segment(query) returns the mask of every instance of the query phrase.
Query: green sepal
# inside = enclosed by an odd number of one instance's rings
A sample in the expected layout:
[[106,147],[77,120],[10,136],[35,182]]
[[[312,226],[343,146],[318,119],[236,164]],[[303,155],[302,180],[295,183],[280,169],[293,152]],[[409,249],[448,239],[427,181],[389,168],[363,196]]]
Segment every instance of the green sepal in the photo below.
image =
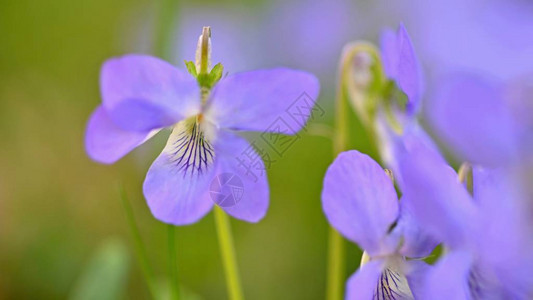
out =
[[223,66],[221,63],[217,63],[212,69],[209,74],[199,74],[196,76],[199,84],[202,87],[211,88],[222,78],[223,70]]
[[209,75],[212,86],[218,82],[222,77],[224,68],[222,64],[221,63],[217,63],[211,70]]
[[195,63],[192,61],[186,61],[186,60],[184,61],[188,72],[196,78],[197,76],[197,72]]

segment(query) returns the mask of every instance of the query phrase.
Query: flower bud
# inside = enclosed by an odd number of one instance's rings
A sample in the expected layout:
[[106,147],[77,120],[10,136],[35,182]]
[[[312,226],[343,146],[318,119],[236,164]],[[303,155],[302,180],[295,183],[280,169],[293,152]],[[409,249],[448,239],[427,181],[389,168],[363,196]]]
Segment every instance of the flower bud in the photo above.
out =
[[205,26],[207,27],[203,27],[202,33],[199,37],[196,52],[195,58],[196,64],[196,68],[199,74],[208,74],[211,67],[211,30],[209,26]]

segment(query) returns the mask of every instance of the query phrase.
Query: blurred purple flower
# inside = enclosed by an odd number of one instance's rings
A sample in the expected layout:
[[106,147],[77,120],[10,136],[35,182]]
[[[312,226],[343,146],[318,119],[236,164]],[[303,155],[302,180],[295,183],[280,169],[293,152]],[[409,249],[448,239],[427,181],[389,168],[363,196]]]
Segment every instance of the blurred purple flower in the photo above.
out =
[[[161,221],[178,225],[196,222],[212,208],[213,204],[207,188],[216,174],[227,173],[237,174],[243,182],[244,194],[240,202],[233,206],[223,208],[229,215],[254,223],[264,216],[268,207],[269,191],[266,176],[252,177],[235,159],[248,148],[258,157],[246,140],[236,135],[234,131],[265,131],[287,108],[299,96],[305,91],[313,100],[318,96],[319,83],[313,75],[304,72],[282,68],[239,73],[223,78],[211,91],[205,103],[201,101],[200,88],[194,77],[155,57],[139,55],[127,55],[109,60],[102,67],[100,81],[103,103],[95,110],[88,123],[86,138],[86,150],[91,158],[101,163],[113,163],[147,140],[162,128],[171,127],[172,131],[165,148],[149,169],[143,187],[144,195],[154,216]],[[302,123],[291,123],[294,133],[302,127]],[[259,158],[256,167],[265,169]]]
[[504,169],[488,169],[474,166],[473,175],[473,198],[457,179],[457,174],[448,166],[444,160],[431,149],[420,143],[416,143],[400,155],[400,167],[402,179],[401,189],[407,199],[406,204],[414,219],[433,236],[444,243],[448,250],[435,267],[426,273],[427,277],[423,282],[422,299],[529,299],[532,294],[533,278],[530,271],[533,266],[533,232],[528,211],[529,204],[509,173]]
[[[386,100],[384,104],[392,107],[384,108],[378,113],[376,127],[380,141],[380,155],[386,166],[394,170],[397,176],[399,176],[396,152],[398,151],[397,147],[406,147],[405,143],[411,143],[415,141],[420,141],[438,152],[438,149],[431,138],[419,124],[417,118],[422,102],[422,96],[424,88],[423,72],[410,38],[403,24],[400,24],[396,32],[389,29],[383,31],[381,37],[381,56],[385,73],[388,79],[394,83],[393,89],[399,89],[408,98],[405,108],[400,107],[396,101],[399,94],[392,92],[384,96],[392,98]],[[392,127],[390,118],[394,118],[396,124],[400,129]],[[387,108],[392,112],[392,116],[387,114]],[[397,178],[401,181],[401,177]]]
[[408,24],[415,30],[414,34],[420,42],[420,53],[425,61],[432,65],[432,71],[437,75],[443,74],[457,70],[468,70],[488,74],[505,80],[529,71],[533,68],[533,60],[531,56],[533,49],[533,2],[525,0],[436,0],[432,1],[403,1],[406,14],[405,18],[409,20]]
[[407,102],[406,109],[407,113],[412,115],[418,111],[420,104],[423,91],[423,77],[421,67],[410,38],[403,24],[400,24],[396,32],[389,29],[384,30],[381,36],[381,51],[384,69],[388,78],[393,81],[396,85],[407,97]]
[[378,136],[380,140],[379,149],[381,158],[386,167],[394,171],[395,179],[401,186],[402,178],[399,166],[399,153],[408,149],[419,143],[432,150],[437,156],[442,156],[438,147],[425,130],[413,116],[407,116],[403,115],[400,119],[402,126],[402,132],[398,133],[387,126],[386,122],[382,121],[384,117],[380,115],[377,127]]
[[268,53],[273,53],[271,58],[274,62],[286,64],[295,67],[304,67],[324,75],[324,80],[330,80],[335,75],[338,58],[345,43],[351,40],[356,32],[361,30],[361,26],[356,26],[357,12],[352,2],[344,0],[329,0],[307,1],[296,0],[290,1],[281,0],[275,3],[267,13],[266,17],[264,38],[269,42],[263,44],[268,47]]
[[428,267],[422,261],[406,260],[405,257],[423,257],[429,255],[437,243],[422,231],[405,205],[405,197],[399,202],[392,181],[381,167],[369,157],[356,151],[348,151],[340,154],[329,168],[325,176],[322,197],[323,210],[330,224],[348,239],[358,244],[370,256],[370,261],[361,266],[360,270],[350,277],[347,284],[347,299],[399,298],[406,297],[411,298],[418,293],[420,280]]
[[532,159],[533,134],[531,130],[533,122],[531,102],[532,97],[526,93],[511,93],[507,84],[481,76],[464,73],[456,73],[443,78],[433,95],[427,110],[429,121],[435,131],[458,157],[465,161],[486,166],[499,166],[513,164],[519,164]]

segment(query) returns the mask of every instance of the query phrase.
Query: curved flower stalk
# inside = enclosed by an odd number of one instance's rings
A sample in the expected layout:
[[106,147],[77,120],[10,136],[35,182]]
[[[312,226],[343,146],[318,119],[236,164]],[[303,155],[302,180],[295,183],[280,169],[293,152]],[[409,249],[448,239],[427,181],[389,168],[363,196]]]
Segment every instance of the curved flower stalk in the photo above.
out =
[[[251,176],[250,172],[239,163],[238,157],[246,150],[254,157],[259,156],[247,141],[236,133],[243,131],[269,131],[270,126],[304,91],[314,102],[319,92],[319,81],[312,75],[302,71],[280,68],[239,73],[222,78],[222,67],[219,63],[211,69],[210,62],[211,49],[210,32],[204,29],[197,52],[196,63],[187,62],[189,74],[157,58],[144,55],[128,55],[108,60],[102,67],[100,80],[102,103],[92,115],[88,123],[86,137],[86,151],[93,160],[104,163],[113,163],[147,140],[163,128],[170,128],[172,132],[165,147],[149,169],[143,187],[143,192],[153,215],[163,222],[179,225],[194,223],[204,216],[214,206],[208,190],[216,175],[228,173],[237,175],[242,181],[244,195],[237,204],[222,207],[226,212],[236,218],[250,222],[257,222],[266,214],[269,201],[269,191],[266,176]],[[294,134],[303,127],[302,122],[289,122],[291,130],[286,134]],[[255,164],[255,168],[264,170],[264,165],[260,157]],[[301,111],[304,115],[310,111]]]
[[432,270],[428,271],[421,293],[424,299],[530,299],[533,294],[533,277],[530,271],[533,266],[533,228],[529,214],[531,203],[520,187],[513,181],[514,177],[508,174],[506,168],[492,169],[475,166],[469,175],[471,179],[470,184],[464,185],[458,180],[456,174],[439,155],[421,143],[414,143],[400,155],[400,168],[403,180],[401,186],[404,196],[409,198],[407,205],[413,216],[431,235],[443,242],[447,251]]
[[402,132],[403,123],[412,119],[420,109],[423,90],[423,77],[420,64],[409,36],[404,26],[400,24],[397,31],[385,30],[381,37],[381,45],[379,50],[370,44],[362,42],[348,44],[343,51],[343,57],[353,60],[349,68],[345,68],[341,75],[345,80],[352,105],[364,123],[368,126],[374,126],[380,116],[384,117],[389,126],[399,133]]
[[404,197],[399,202],[392,180],[380,166],[368,156],[354,150],[341,153],[329,168],[325,176],[322,197],[323,209],[330,224],[349,240],[358,244],[365,251],[361,268],[347,281],[346,299],[413,299],[419,291],[421,279],[427,271],[428,266],[421,261],[406,258],[419,258],[429,255],[437,243],[421,230],[405,204],[410,201]]
[[433,141],[417,121],[417,116],[421,109],[424,84],[422,69],[410,38],[404,26],[400,24],[396,32],[389,29],[383,31],[379,50],[370,44],[360,43],[348,44],[342,54],[351,58],[353,63],[341,74],[348,83],[346,87],[352,105],[371,136],[375,136],[381,159],[386,166],[396,171],[397,165],[394,153],[400,139],[405,135],[421,140],[432,147],[437,149]]

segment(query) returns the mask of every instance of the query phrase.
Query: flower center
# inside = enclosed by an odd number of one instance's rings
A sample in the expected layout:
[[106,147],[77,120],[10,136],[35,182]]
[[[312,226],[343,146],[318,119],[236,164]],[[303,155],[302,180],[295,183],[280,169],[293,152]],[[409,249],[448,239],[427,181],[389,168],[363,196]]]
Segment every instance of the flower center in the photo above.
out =
[[173,129],[172,133],[169,138],[166,146],[171,162],[176,168],[177,172],[182,173],[184,177],[188,175],[192,177],[199,176],[208,170],[214,161],[215,155],[214,149],[212,143],[214,139],[212,125],[200,115],[191,117],[176,124]]

